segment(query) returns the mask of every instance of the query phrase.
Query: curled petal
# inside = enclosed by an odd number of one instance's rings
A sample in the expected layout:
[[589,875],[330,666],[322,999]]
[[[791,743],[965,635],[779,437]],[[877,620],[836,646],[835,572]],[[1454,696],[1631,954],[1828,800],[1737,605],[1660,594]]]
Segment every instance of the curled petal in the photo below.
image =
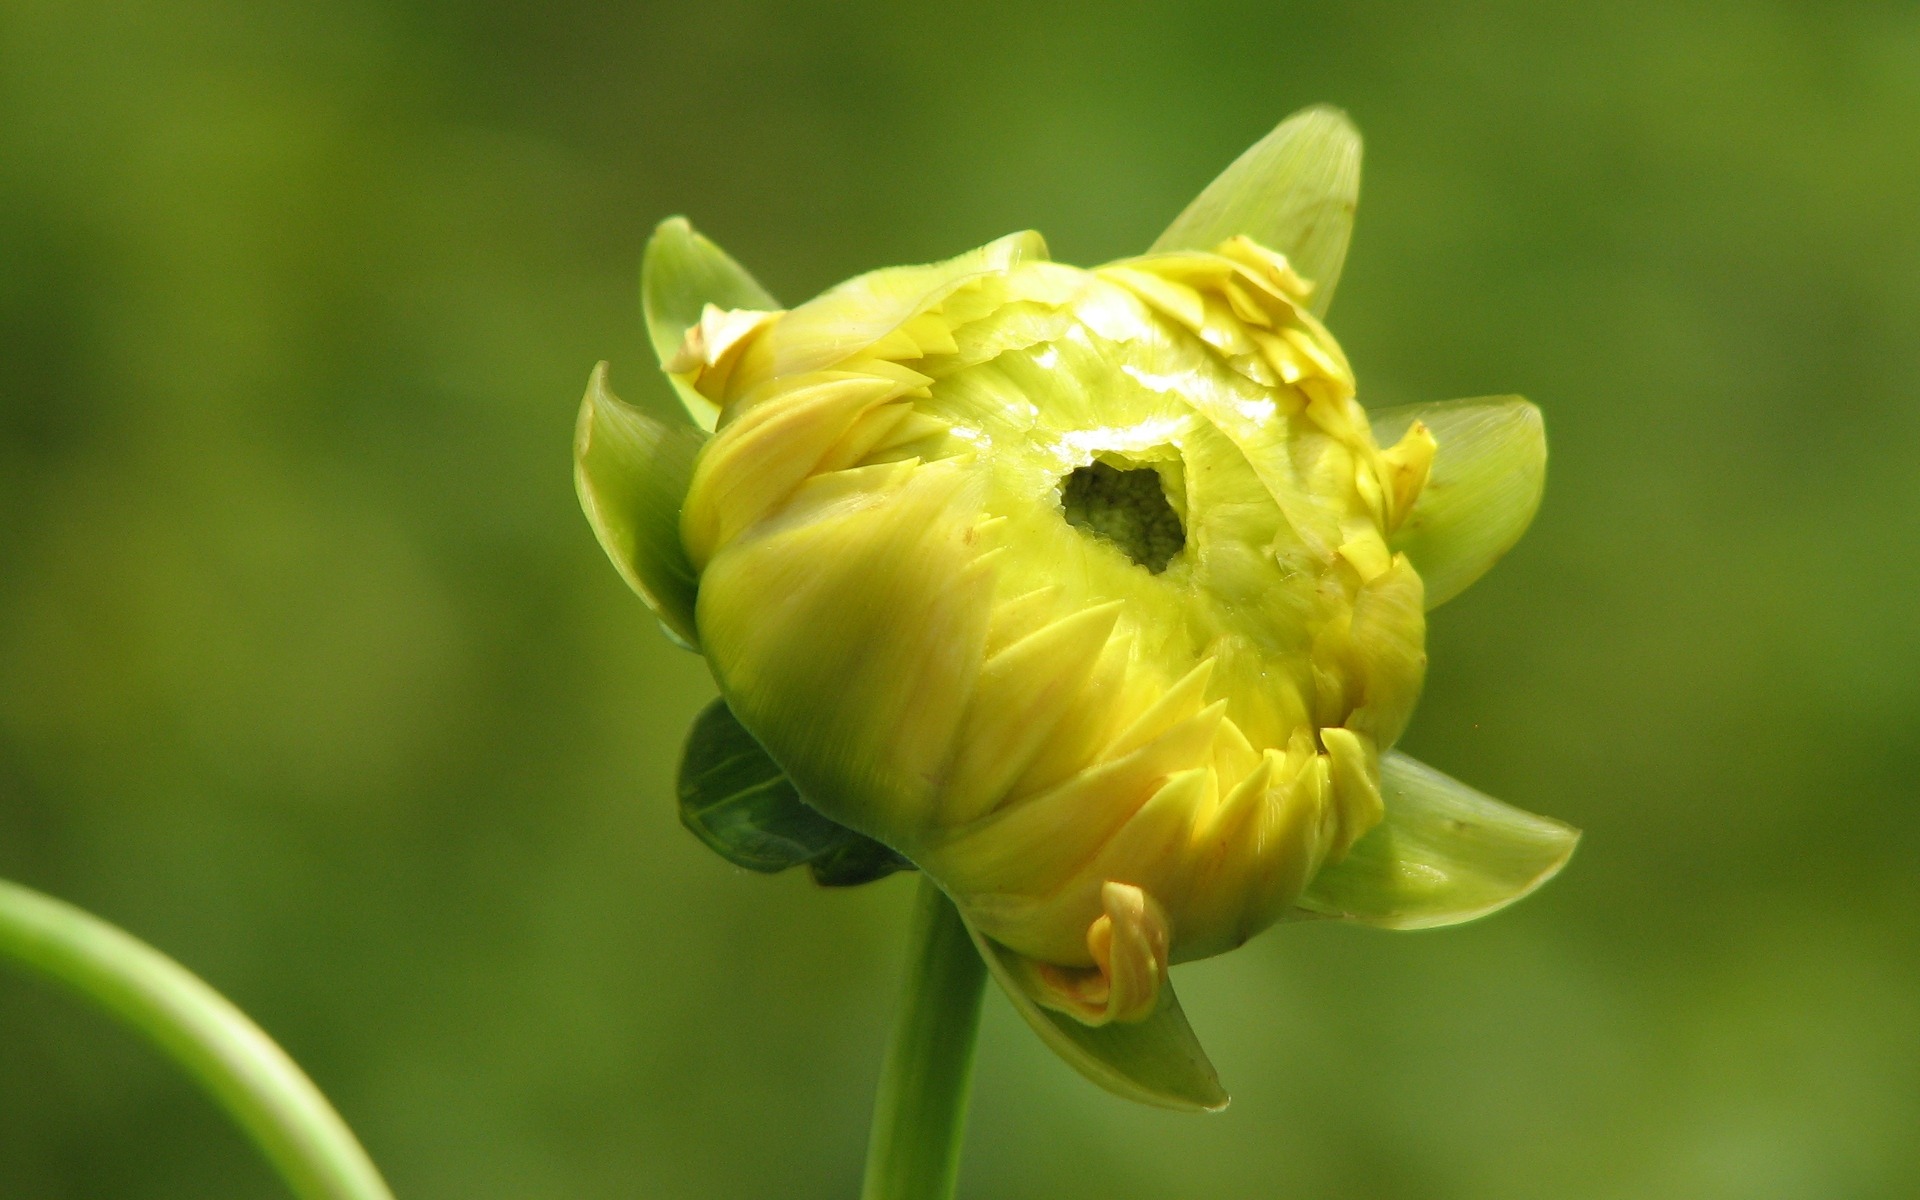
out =
[[[642,303],[650,340],[663,367],[676,360],[689,330],[698,328],[709,305],[723,313],[729,310],[775,310],[780,306],[745,269],[710,240],[696,231],[684,217],[674,217],[660,223],[647,245],[642,266]],[[711,432],[718,415],[718,406],[670,373],[669,377],[695,422]]]
[[1381,755],[1381,786],[1385,818],[1338,862],[1322,868],[1298,904],[1309,913],[1395,929],[1427,928],[1460,923],[1492,912],[1532,892],[1561,868],[1575,848],[1580,833],[1565,824],[1508,806],[1401,753]]
[[1467,589],[1517,542],[1537,512],[1545,480],[1547,449],[1540,410],[1521,397],[1492,397],[1401,407],[1372,415],[1373,432],[1380,445],[1391,445],[1417,422],[1426,427],[1436,445],[1426,484],[1392,541],[1395,549],[1406,553],[1424,582],[1429,611]]
[[1094,964],[1091,968],[1073,968],[1044,963],[1035,964],[1037,975],[1035,996],[1044,1006],[1073,1016],[1089,1026],[1111,1022],[1132,1023],[1148,1018],[1157,1008],[1159,992],[1166,982],[1170,933],[1165,910],[1139,886],[1108,881],[1101,888],[1103,912],[1087,930],[1086,942]]
[[1091,1026],[1062,1012],[1044,1007],[1037,998],[1037,975],[1031,962],[982,934],[969,921],[968,928],[988,968],[1015,1008],[1048,1046],[1089,1079],[1121,1097],[1162,1107],[1192,1111],[1219,1111],[1229,1102],[1215,1069],[1191,1029],[1170,984],[1159,987],[1156,1005],[1144,1019]]
[[1361,141],[1357,130],[1341,110],[1317,105],[1294,114],[1238,158],[1197,197],[1156,240],[1149,253],[1209,249],[1240,234],[1284,255],[1290,267],[1312,285],[1311,312],[1324,316],[1340,276],[1351,235],[1360,177]]
[[646,602],[675,640],[690,648],[699,646],[694,614],[697,578],[683,548],[679,532],[681,509],[693,471],[694,460],[707,435],[693,426],[665,424],[620,401],[607,387],[607,363],[596,365],[584,397],[576,428],[574,452],[576,488],[584,510],[599,541],[620,574]]

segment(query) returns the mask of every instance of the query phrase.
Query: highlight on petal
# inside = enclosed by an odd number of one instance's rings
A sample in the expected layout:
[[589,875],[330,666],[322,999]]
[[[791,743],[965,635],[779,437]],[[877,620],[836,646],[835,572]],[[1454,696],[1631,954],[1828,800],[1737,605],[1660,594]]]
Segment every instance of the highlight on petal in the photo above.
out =
[[1430,928],[1463,922],[1492,912],[1530,893],[1558,872],[1572,854],[1580,834],[1561,822],[1515,809],[1399,752],[1381,756],[1381,787],[1386,811],[1382,823],[1357,841],[1343,860],[1322,868],[1297,904],[1310,913],[1394,929]]
[[1322,104],[1293,114],[1239,157],[1195,198],[1154,243],[1149,253],[1210,249],[1240,234],[1284,255],[1294,270],[1312,285],[1310,311],[1323,317],[1339,280],[1350,239],[1360,179],[1361,141],[1359,133],[1342,111]]
[[[709,305],[718,310],[774,310],[780,306],[749,272],[680,216],[661,222],[650,239],[644,254],[641,285],[642,303],[650,340],[663,367],[676,357],[689,330],[699,326]],[[719,411],[712,402],[668,374],[695,422],[711,432]]]
[[680,512],[693,472],[694,460],[706,438],[705,432],[688,425],[668,425],[620,401],[607,386],[608,365],[604,361],[594,368],[578,416],[574,447],[576,488],[583,508],[599,542],[623,578],[644,599],[672,638],[689,649],[699,646],[694,613],[698,579],[680,541]]
[[1426,607],[1430,610],[1463,591],[1497,562],[1521,538],[1538,508],[1545,482],[1547,448],[1540,409],[1521,397],[1505,396],[1406,406],[1377,412],[1370,421],[1380,445],[1392,445],[1417,421],[1426,426],[1437,445],[1425,487],[1393,539],[1393,549],[1406,553],[1424,582]]
[[1123,1098],[1167,1108],[1191,1111],[1219,1111],[1230,1102],[1216,1071],[1192,1031],[1170,984],[1159,987],[1158,1005],[1142,1020],[1090,1026],[1064,1013],[1045,1008],[1035,999],[1032,963],[983,935],[968,921],[968,929],[989,970],[1020,1015],[1061,1058],[1092,1081]]

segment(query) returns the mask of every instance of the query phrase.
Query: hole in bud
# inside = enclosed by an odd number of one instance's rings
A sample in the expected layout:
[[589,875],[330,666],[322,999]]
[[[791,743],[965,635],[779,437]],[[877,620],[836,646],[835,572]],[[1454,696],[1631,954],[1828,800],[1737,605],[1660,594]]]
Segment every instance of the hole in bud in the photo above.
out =
[[1185,533],[1180,518],[1169,500],[1161,472],[1153,467],[1117,467],[1100,460],[1072,472],[1061,480],[1060,493],[1067,523],[1113,544],[1137,564],[1158,575],[1185,546]]

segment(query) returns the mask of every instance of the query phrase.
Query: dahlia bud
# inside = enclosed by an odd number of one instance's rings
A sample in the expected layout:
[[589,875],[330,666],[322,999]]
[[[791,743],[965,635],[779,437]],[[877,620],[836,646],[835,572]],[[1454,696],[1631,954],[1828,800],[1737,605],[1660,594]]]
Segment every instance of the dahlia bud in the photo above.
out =
[[[1408,722],[1425,674],[1425,611],[1464,588],[1514,543],[1538,504],[1546,451],[1537,409],[1513,398],[1367,414],[1343,351],[1321,321],[1345,251],[1358,175],[1358,137],[1340,114],[1313,109],[1286,122],[1203,193],[1147,255],[1088,270],[1052,263],[1038,234],[1015,234],[940,264],[873,271],[787,311],[682,220],[663,224],[650,247],[645,298],[656,349],[698,427],[670,428],[618,403],[595,372],[577,444],[581,498],[608,552],[673,634],[705,655],[722,694],[728,737],[755,745],[755,778],[780,779],[813,831],[779,843],[816,870],[844,837],[878,842],[880,870],[911,862],[947,892],[1022,1014],[1070,1061],[1114,1090],[1161,1103],[1208,1107],[1225,1099],[1168,986],[1169,965],[1229,950],[1285,916],[1321,915],[1396,927],[1447,924],[1508,904],[1559,869],[1577,836],[1562,825],[1510,809],[1390,750]],[[733,829],[768,803],[758,785],[721,789]]]

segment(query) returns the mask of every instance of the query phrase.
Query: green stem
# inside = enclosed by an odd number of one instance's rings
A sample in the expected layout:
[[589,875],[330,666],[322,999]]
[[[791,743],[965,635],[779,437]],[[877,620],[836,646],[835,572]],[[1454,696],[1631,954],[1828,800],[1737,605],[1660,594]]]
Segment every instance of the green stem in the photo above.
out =
[[950,1200],[956,1184],[985,972],[984,966],[955,907],[932,881],[922,876],[913,916],[909,960],[899,1011],[876,1098],[862,1194],[863,1200]]
[[306,1200],[392,1200],[392,1195],[359,1143],[312,1082],[264,1032],[217,992],[173,960],[121,930],[77,908],[24,887],[0,880],[0,962],[8,961],[72,989],[145,1036],[197,1080],[252,1137],[296,1194]]

